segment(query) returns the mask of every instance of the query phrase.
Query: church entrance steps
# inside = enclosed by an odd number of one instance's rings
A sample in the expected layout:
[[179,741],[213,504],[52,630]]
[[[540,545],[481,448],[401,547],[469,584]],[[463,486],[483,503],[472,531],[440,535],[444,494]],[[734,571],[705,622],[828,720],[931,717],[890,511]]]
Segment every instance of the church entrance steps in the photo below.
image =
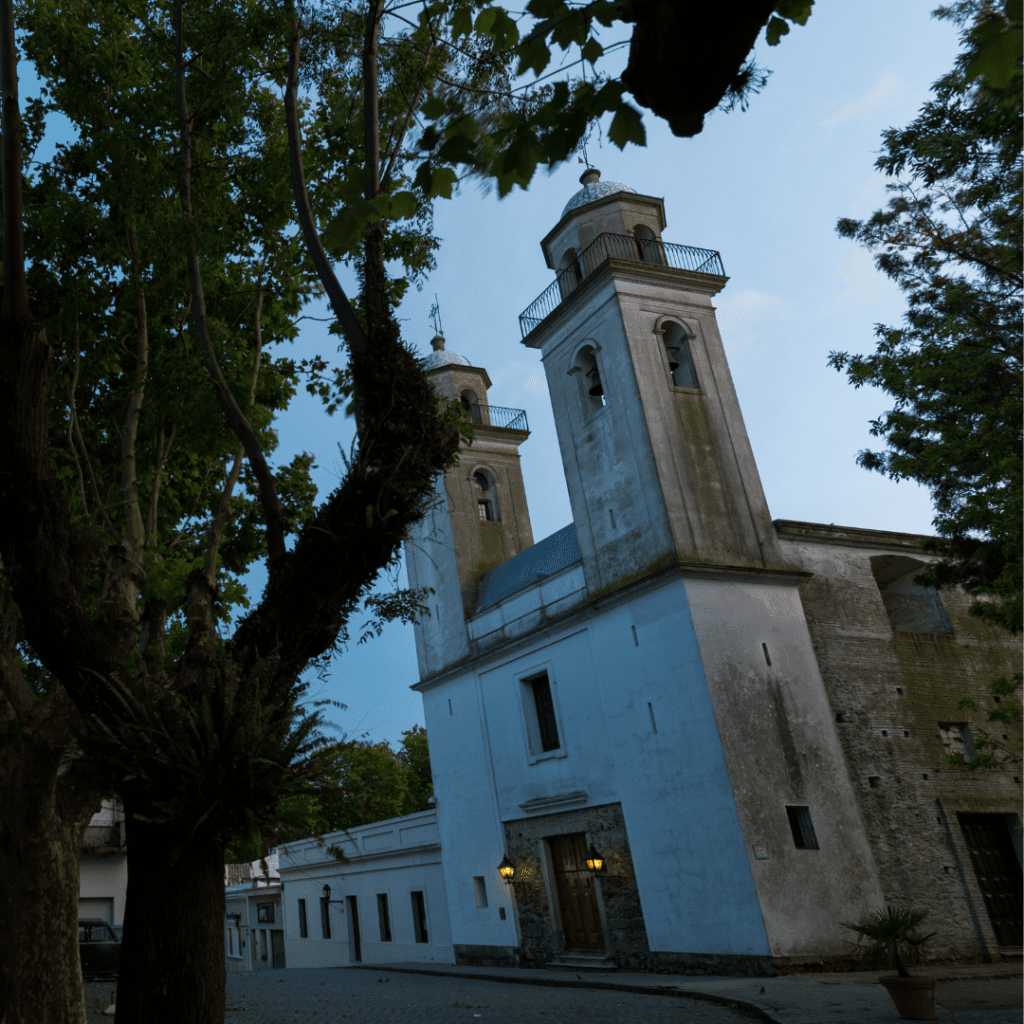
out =
[[603,953],[594,953],[573,950],[564,952],[545,965],[546,969],[553,970],[577,971],[581,969],[603,971],[615,971],[619,969],[612,958]]

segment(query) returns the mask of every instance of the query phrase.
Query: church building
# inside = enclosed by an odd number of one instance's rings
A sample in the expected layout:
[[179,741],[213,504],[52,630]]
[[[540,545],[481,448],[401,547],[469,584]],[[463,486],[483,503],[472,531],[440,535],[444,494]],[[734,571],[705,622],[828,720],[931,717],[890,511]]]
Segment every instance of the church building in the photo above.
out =
[[544,365],[574,522],[535,544],[519,457],[529,435],[526,412],[490,405],[488,374],[434,339],[427,372],[438,393],[461,402],[475,428],[473,441],[437,483],[437,501],[405,544],[410,587],[432,587],[428,612],[414,628],[435,792],[441,870],[454,961],[463,964],[573,965],[678,972],[767,974],[831,963],[849,954],[852,935],[841,926],[889,903],[928,911],[933,956],[971,961],[1021,958],[1020,768],[976,773],[945,768],[944,753],[971,754],[971,718],[955,704],[964,695],[989,708],[988,682],[1020,668],[1014,637],[969,615],[966,594],[916,587],[912,578],[929,559],[915,535],[771,519],[739,406],[712,300],[728,282],[718,253],[665,241],[665,204],[590,171],[540,245],[556,280],[520,317],[524,341]]

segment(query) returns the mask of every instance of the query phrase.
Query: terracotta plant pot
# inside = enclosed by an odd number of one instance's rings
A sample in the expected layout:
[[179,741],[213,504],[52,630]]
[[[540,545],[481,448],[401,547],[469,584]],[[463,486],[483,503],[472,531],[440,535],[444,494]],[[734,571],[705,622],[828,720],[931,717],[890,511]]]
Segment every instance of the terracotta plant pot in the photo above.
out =
[[901,1017],[910,1020],[936,1020],[934,989],[936,982],[934,978],[924,977],[915,977],[903,978],[896,974],[879,977],[879,981],[887,990]]

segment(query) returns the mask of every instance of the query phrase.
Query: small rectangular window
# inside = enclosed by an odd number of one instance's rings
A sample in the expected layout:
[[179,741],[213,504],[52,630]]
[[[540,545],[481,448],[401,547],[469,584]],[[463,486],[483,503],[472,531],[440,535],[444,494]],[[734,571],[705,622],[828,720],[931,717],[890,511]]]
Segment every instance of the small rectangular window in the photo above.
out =
[[795,845],[799,849],[819,849],[808,806],[787,806],[786,809]]
[[541,750],[545,752],[558,749],[560,745],[552,696],[548,677],[545,673],[530,681],[537,718],[540,740]]
[[485,880],[484,876],[473,876],[474,894],[477,908],[486,908],[488,905]]
[[331,931],[329,913],[329,903],[327,897],[320,897],[322,936],[325,939],[331,939]]
[[259,903],[257,906],[257,919],[258,923],[274,923],[275,919],[273,903]]
[[228,954],[231,956],[235,956],[234,934],[234,928],[228,927],[227,931],[228,937]]
[[493,521],[494,517],[493,514],[491,502],[487,500],[480,500],[478,503],[478,516],[481,521]]
[[411,891],[411,898],[415,941],[418,943],[428,943],[428,938],[425,908],[424,893],[421,891]]
[[969,724],[962,722],[943,722],[939,724],[940,735],[947,755],[960,755],[965,762],[971,760],[974,754],[973,744]]
[[388,901],[387,894],[377,894],[377,898],[380,938],[382,942],[388,942],[392,941]]
[[304,938],[308,937],[308,931],[306,911],[306,903],[305,899],[298,899],[298,916],[300,937]]

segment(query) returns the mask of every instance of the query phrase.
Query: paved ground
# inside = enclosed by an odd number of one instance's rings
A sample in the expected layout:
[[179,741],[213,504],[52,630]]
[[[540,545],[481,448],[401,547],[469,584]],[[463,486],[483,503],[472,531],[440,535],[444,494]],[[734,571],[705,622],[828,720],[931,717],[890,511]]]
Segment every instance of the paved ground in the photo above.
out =
[[[754,1018],[728,1007],[697,1000],[574,988],[556,988],[390,972],[338,969],[293,969],[228,976],[226,1024],[279,1024],[284,1021],[301,1021],[310,1024],[678,1024],[746,1024]],[[92,1009],[100,1004],[109,1005],[110,986],[86,985],[89,1024],[112,1021]]]
[[[287,1020],[315,1024],[583,1024],[668,1024],[741,1024],[752,1019],[772,1024],[896,1024],[900,1018],[884,990],[877,983],[878,972],[749,978],[709,978],[620,973],[602,974],[503,969],[480,969],[414,965],[393,965],[392,969],[360,968],[291,969],[228,976],[226,1024],[278,1024]],[[1020,968],[981,965],[971,968],[940,968],[926,972],[936,976],[937,1020],[949,1024],[1023,1024]],[[88,1024],[111,1022],[101,1011],[110,1004],[114,982],[86,984]],[[637,993],[607,986],[641,989]]]

